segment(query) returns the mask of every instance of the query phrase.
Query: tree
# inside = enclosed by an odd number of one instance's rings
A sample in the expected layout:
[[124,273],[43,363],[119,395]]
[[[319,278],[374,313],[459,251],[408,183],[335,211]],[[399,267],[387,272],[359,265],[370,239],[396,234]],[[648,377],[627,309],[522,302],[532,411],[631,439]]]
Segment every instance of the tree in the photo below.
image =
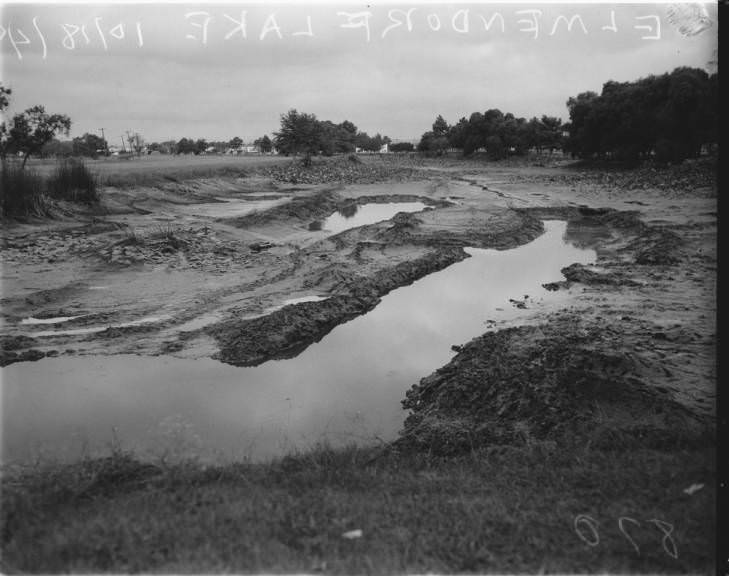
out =
[[83,136],[74,138],[72,142],[74,156],[86,156],[96,158],[99,152],[104,153],[108,148],[107,143],[104,139],[94,134],[86,133]]
[[11,89],[7,88],[0,83],[0,117],[2,117],[2,121],[0,124],[0,157],[4,163],[9,143],[7,127],[4,116],[4,112],[9,104],[9,98],[12,93]]
[[175,147],[176,154],[187,154],[194,153],[196,149],[195,143],[192,139],[184,138],[184,137],[178,141]]
[[262,153],[270,153],[273,147],[273,143],[267,135],[262,136],[264,137],[259,138],[254,141],[254,146],[257,146]]
[[237,137],[232,138],[229,143],[230,147],[235,149],[240,148],[244,144],[243,140],[239,137],[235,136]]
[[447,137],[450,131],[450,127],[442,116],[443,115],[438,115],[435,121],[432,126],[432,130],[433,134],[437,137]]
[[414,145],[410,142],[399,142],[391,144],[390,149],[393,152],[412,152],[414,149]]
[[311,165],[311,156],[318,153],[322,147],[322,128],[315,115],[297,112],[296,108],[281,115],[281,130],[275,133],[274,143],[278,151],[286,155],[304,153],[304,166]]
[[48,115],[43,105],[36,105],[13,117],[8,134],[8,147],[11,151],[21,153],[23,157],[21,169],[25,167],[27,161],[31,154],[39,154],[45,144],[51,141],[57,133],[68,135],[71,124],[71,119],[67,115],[56,114]]
[[194,155],[198,155],[205,152],[208,147],[208,144],[206,140],[201,138],[197,140],[194,144]]
[[444,135],[440,135],[433,131],[430,131],[423,134],[417,148],[419,152],[423,152],[429,155],[436,155],[438,156],[443,155],[449,146],[448,138]]

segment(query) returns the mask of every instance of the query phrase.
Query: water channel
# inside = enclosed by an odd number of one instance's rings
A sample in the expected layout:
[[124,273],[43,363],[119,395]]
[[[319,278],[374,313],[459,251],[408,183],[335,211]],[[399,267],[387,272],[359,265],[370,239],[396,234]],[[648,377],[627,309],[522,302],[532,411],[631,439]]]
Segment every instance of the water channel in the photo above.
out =
[[187,360],[170,357],[108,356],[64,357],[14,364],[2,369],[3,461],[27,461],[39,456],[62,460],[78,458],[82,454],[104,453],[113,440],[143,456],[175,455],[222,461],[244,458],[267,459],[326,440],[332,444],[367,443],[395,438],[405,416],[400,404],[408,388],[451,359],[451,344],[462,344],[488,330],[493,321],[515,321],[531,311],[515,308],[509,301],[529,295],[527,304],[569,298],[569,294],[548,292],[540,284],[562,279],[559,269],[574,262],[594,263],[595,253],[564,242],[565,222],[545,222],[546,234],[526,245],[506,251],[467,249],[472,257],[388,294],[374,310],[340,326],[292,360],[270,361],[254,368],[235,368],[210,359]]

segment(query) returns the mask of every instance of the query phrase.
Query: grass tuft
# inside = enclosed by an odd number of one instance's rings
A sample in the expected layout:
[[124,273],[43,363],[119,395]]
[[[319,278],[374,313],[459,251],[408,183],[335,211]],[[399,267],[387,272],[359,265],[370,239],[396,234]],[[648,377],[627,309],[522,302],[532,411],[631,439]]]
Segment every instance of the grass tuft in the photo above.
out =
[[32,171],[23,169],[16,164],[3,162],[0,172],[0,217],[15,218],[22,219],[35,216],[40,217],[48,215],[49,209],[44,190],[44,183],[42,178]]
[[48,191],[51,197],[74,202],[80,202],[90,204],[99,200],[96,179],[82,161],[74,159],[63,159],[58,165],[48,182]]

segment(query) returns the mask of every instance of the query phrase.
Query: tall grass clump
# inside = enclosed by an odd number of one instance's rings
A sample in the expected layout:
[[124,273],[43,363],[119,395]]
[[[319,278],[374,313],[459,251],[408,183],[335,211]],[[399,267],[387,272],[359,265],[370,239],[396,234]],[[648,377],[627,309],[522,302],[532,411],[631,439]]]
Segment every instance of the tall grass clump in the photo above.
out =
[[43,216],[48,214],[48,207],[45,194],[43,178],[29,170],[25,170],[20,166],[11,162],[3,162],[0,171],[0,217],[15,218],[25,218],[33,216]]
[[51,197],[74,202],[92,203],[99,200],[96,179],[82,161],[74,159],[65,159],[60,161],[55,171],[48,181],[48,191]]

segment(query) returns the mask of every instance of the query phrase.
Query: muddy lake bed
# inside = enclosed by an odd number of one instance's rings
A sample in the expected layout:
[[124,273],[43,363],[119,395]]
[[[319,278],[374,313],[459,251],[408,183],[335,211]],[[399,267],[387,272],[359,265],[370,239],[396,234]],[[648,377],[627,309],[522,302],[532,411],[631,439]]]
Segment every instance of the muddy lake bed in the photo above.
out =
[[[547,221],[545,234],[531,243],[509,250],[466,249],[470,257],[386,295],[373,311],[341,325],[293,359],[271,361],[254,368],[231,367],[211,359],[146,358],[126,355],[99,357],[49,358],[33,363],[18,363],[3,370],[3,402],[12,408],[4,417],[4,458],[11,462],[46,454],[74,459],[83,453],[103,453],[114,440],[138,453],[158,455],[168,449],[209,460],[265,459],[308,448],[320,441],[336,445],[393,441],[405,417],[400,402],[409,387],[449,360],[453,353],[450,346],[463,343],[492,325],[517,322],[532,309],[565,299],[565,295],[547,291],[541,284],[562,280],[560,269],[571,264],[593,262],[596,253],[564,243],[565,222]],[[522,310],[509,301],[516,295],[525,304]],[[89,328],[65,334],[88,333],[104,328]]]

